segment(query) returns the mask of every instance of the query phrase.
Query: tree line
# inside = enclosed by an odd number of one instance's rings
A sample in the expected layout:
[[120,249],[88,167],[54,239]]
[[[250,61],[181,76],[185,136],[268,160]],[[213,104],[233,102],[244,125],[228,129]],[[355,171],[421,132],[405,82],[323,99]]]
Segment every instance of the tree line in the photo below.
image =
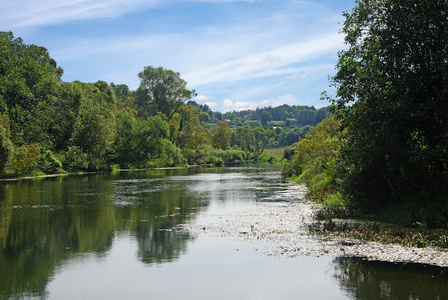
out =
[[331,100],[333,116],[317,126],[306,137],[289,150],[290,159],[284,169],[285,176],[299,178],[309,184],[312,196],[330,204],[343,204],[352,208],[352,212],[367,215],[377,219],[394,220],[406,225],[441,227],[447,228],[448,212],[448,33],[448,1],[363,0],[358,2],[355,8],[344,13],[345,19],[343,30],[347,49],[340,51],[336,75],[330,79],[337,91],[335,97],[323,93],[323,98]]
[[[189,90],[178,72],[158,67],[146,66],[138,75],[141,85],[135,90],[130,90],[128,85],[109,83],[100,80],[94,83],[72,82],[62,82],[63,70],[49,54],[45,47],[25,44],[21,38],[15,38],[12,32],[0,32],[0,177],[7,177],[44,174],[80,170],[94,171],[117,168],[140,168],[178,166],[190,164],[221,164],[253,159],[258,160],[266,147],[290,145],[305,135],[310,128],[329,114],[328,108],[317,110],[313,107],[286,106],[228,113],[214,112],[205,104],[198,104],[191,100],[197,93],[193,90]],[[284,121],[290,117],[299,119],[296,125]]]

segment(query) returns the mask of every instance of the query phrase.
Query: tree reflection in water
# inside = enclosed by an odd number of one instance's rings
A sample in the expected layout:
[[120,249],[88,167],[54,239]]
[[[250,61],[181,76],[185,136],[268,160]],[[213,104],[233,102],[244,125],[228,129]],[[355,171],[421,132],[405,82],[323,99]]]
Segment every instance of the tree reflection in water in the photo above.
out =
[[[192,237],[186,233],[177,233],[172,229],[196,215],[198,207],[202,206],[201,199],[174,187],[159,180],[151,180],[143,181],[129,174],[123,175],[127,179],[121,182],[106,175],[71,177],[4,183],[0,183],[0,299],[16,298],[45,297],[46,287],[59,269],[70,261],[90,255],[98,257],[106,255],[111,248],[116,235],[124,234],[134,237],[138,243],[137,255],[143,263],[161,263],[177,259],[182,252],[186,251],[187,243]],[[153,172],[153,177],[167,176]],[[139,177],[148,175],[137,173]],[[144,190],[140,182],[144,182]]]
[[338,280],[341,287],[344,290],[355,299],[371,300],[378,299],[448,299],[448,269],[431,266],[424,266],[416,264],[391,263],[375,261],[367,261],[361,258],[338,257],[333,260],[334,266],[334,272],[333,276]]

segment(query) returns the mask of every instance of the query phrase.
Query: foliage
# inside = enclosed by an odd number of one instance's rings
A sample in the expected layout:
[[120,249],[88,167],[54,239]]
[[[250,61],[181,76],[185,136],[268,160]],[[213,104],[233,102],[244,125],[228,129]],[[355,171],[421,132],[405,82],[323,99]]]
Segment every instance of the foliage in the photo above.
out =
[[200,112],[194,106],[188,105],[181,105],[170,121],[170,135],[172,143],[183,150],[183,155],[189,162],[193,162],[197,159],[195,158],[204,156],[204,154],[195,154],[196,150],[199,150],[205,146],[210,144],[210,135],[202,125],[198,115]]
[[271,113],[267,111],[263,111],[261,115],[261,122],[262,126],[264,126],[268,125],[269,122],[272,121],[272,117]]
[[36,167],[39,160],[41,156],[41,147],[37,144],[25,144],[20,147],[14,149],[13,158],[11,163],[8,168],[11,174],[24,175],[28,174],[32,169]]
[[274,144],[276,135],[275,131],[270,129],[265,129],[260,127],[250,128],[247,124],[246,126],[238,127],[233,136],[231,144],[234,146],[238,147],[249,155],[251,155],[257,160],[263,152],[266,147]]
[[10,161],[12,157],[13,151],[13,145],[10,139],[10,131],[9,122],[4,114],[0,113],[0,174],[4,174],[3,173],[6,167]]
[[212,146],[218,149],[227,150],[230,146],[230,142],[232,134],[232,133],[229,127],[226,122],[219,122],[217,127],[214,128],[212,132]]
[[[284,105],[280,107],[225,113],[213,112],[207,104],[199,104],[193,101],[185,102],[195,95],[195,91],[186,89],[186,83],[177,72],[162,68],[146,67],[138,75],[141,81],[138,89],[132,92],[126,84],[107,83],[100,80],[94,83],[62,82],[61,77],[63,72],[45,48],[34,45],[27,45],[19,38],[15,38],[11,32],[0,32],[0,173],[7,175],[37,171],[46,173],[63,172],[62,168],[70,170],[104,170],[112,167],[137,168],[172,166],[182,166],[188,163],[210,164],[221,165],[249,159],[275,161],[274,156],[266,155],[261,159],[264,148],[277,145],[276,136],[280,136],[282,145],[291,144],[304,134],[308,127],[284,128],[285,118],[307,117],[299,120],[299,124],[312,124],[322,116],[330,114],[327,108],[317,110],[313,107]],[[31,149],[35,146],[40,148],[42,157],[33,157]]]
[[66,167],[71,170],[84,170],[88,168],[89,164],[87,157],[87,154],[82,152],[81,148],[76,146],[71,146],[65,154],[65,159],[63,165],[65,167]]
[[351,11],[344,14],[346,18],[342,31],[346,36],[347,49],[339,53],[338,73],[331,79],[337,90],[337,99],[333,99],[334,110],[341,114],[344,126],[347,130],[347,142],[342,151],[343,164],[346,168],[342,189],[343,194],[365,207],[379,207],[387,203],[412,201],[437,202],[448,196],[448,94],[448,20],[446,16],[448,5],[446,1],[365,0],[357,2],[357,6]]
[[79,146],[83,152],[88,154],[90,164],[89,169],[96,170],[102,167],[106,158],[105,156],[111,149],[115,134],[114,96],[112,90],[105,82],[99,81],[94,84],[88,84],[77,82],[75,83],[81,91],[82,97],[77,120],[73,134],[73,141],[74,145]]
[[278,134],[277,139],[279,146],[288,146],[293,144],[299,141],[300,138],[304,138],[307,132],[311,130],[312,127],[308,125],[304,125],[306,126],[299,126],[292,128],[286,128],[282,130]]
[[259,157],[259,161],[268,163],[273,164],[278,164],[282,162],[284,158],[284,154],[285,148],[280,148],[276,147],[274,148],[266,148],[262,155]]
[[40,169],[46,173],[54,173],[62,168],[62,162],[56,157],[52,151],[48,150],[43,153],[38,163]]
[[140,85],[136,92],[136,103],[139,107],[139,113],[142,115],[156,115],[159,111],[166,116],[169,121],[177,111],[184,103],[188,99],[195,95],[195,91],[186,90],[186,82],[180,78],[180,74],[171,70],[167,70],[161,67],[155,68],[151,66],[146,66],[143,71],[138,74],[141,80]]
[[305,138],[300,140],[295,146],[294,153],[284,166],[282,173],[284,177],[294,177],[308,185],[309,189],[309,196],[318,198],[323,201],[328,193],[334,191],[337,186],[339,154],[340,148],[343,144],[342,133],[339,131],[340,123],[334,116],[326,119],[320,123],[308,133]]

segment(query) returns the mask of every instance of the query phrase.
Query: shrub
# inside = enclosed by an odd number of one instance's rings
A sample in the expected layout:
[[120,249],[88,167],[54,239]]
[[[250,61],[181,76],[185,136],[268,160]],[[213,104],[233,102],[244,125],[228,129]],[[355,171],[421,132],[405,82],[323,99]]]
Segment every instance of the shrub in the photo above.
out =
[[60,160],[56,157],[52,151],[47,150],[41,157],[39,163],[39,168],[46,173],[53,173],[62,168],[62,164]]
[[12,174],[23,175],[27,174],[35,168],[41,156],[41,149],[39,145],[35,143],[36,144],[26,144],[19,147],[14,150],[13,158],[11,164],[9,168]]

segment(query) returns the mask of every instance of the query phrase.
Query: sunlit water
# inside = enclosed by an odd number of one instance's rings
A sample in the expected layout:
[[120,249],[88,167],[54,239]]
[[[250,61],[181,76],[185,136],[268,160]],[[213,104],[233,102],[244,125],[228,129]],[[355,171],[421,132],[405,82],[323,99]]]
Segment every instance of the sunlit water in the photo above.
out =
[[0,183],[0,298],[93,299],[448,299],[446,269],[414,265],[388,264],[349,258],[313,257],[279,258],[262,256],[248,243],[227,237],[219,237],[207,234],[194,235],[180,229],[182,225],[212,222],[214,216],[251,209],[261,201],[294,201],[294,195],[285,192],[289,185],[282,184],[278,167],[244,167],[238,168],[162,170],[27,180],[16,182]]

